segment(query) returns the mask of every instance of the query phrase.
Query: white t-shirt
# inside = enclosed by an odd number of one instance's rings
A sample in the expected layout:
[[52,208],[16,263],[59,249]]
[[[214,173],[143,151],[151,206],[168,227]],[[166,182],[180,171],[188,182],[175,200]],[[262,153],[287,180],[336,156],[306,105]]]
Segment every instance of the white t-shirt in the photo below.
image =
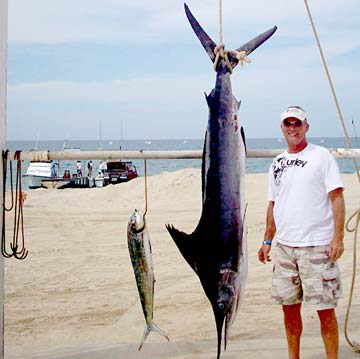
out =
[[269,170],[269,184],[268,199],[275,202],[274,207],[274,217],[276,228],[276,239],[279,243],[293,247],[327,245],[332,241],[334,225],[331,201],[328,193],[337,188],[344,187],[336,160],[327,149],[309,143],[306,148],[299,153],[291,154],[286,151],[274,158]]

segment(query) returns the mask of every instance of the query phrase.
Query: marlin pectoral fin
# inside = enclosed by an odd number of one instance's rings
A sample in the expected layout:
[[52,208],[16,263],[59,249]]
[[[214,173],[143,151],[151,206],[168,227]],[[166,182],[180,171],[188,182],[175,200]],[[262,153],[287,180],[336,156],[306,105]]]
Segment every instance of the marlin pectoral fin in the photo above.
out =
[[190,235],[178,230],[171,225],[166,225],[166,227],[178,248],[185,259],[195,272],[197,273],[197,249],[196,251],[197,246],[196,235],[190,233]]
[[188,19],[192,28],[199,39],[202,45],[212,61],[213,62],[215,61],[215,57],[214,50],[216,46],[214,42],[207,34],[203,29],[191,12],[185,2],[184,4],[185,12]]

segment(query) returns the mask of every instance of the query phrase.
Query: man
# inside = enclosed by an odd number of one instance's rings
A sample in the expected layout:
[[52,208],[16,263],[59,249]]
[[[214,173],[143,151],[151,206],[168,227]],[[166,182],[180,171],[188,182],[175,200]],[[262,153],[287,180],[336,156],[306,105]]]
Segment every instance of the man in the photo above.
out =
[[90,160],[87,165],[88,173],[87,175],[90,179],[92,176],[92,168],[93,170],[92,160]]
[[78,160],[76,165],[77,173],[77,177],[80,178],[82,177],[82,164],[80,160]]
[[300,338],[302,331],[301,304],[303,300],[313,305],[318,314],[327,359],[338,359],[338,348],[339,340],[337,320],[334,309],[341,294],[340,272],[336,261],[340,258],[344,250],[343,242],[344,230],[345,208],[343,196],[343,185],[336,161],[327,149],[308,143],[306,137],[309,126],[304,110],[297,106],[291,106],[281,114],[281,129],[289,148],[274,159],[269,170],[268,203],[264,241],[258,252],[258,259],[263,263],[269,262],[271,246],[276,232],[276,256],[273,275],[272,298],[278,303],[282,305],[288,346],[289,359],[300,359]]

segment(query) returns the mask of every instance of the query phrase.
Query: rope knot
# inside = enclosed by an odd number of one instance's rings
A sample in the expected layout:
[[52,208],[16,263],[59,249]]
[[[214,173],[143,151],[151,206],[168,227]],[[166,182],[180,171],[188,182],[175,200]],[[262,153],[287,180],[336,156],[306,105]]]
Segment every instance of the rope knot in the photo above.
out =
[[238,60],[242,67],[244,62],[249,63],[252,61],[247,57],[247,55],[246,51],[226,50],[224,44],[221,43],[214,48],[215,59],[214,62],[214,70],[216,71],[217,66],[221,58],[222,59],[224,60],[228,69],[231,74],[232,72],[232,67],[228,57],[228,54],[230,54]]
[[247,55],[246,51],[238,51],[232,50],[231,52],[238,60],[241,66],[243,66],[245,60],[246,63],[251,63],[251,60]]

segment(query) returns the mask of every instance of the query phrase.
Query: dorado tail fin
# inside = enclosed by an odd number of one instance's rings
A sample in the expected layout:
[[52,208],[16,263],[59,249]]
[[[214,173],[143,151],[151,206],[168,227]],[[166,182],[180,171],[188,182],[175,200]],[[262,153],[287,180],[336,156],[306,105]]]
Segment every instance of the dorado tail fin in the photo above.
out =
[[169,342],[170,340],[168,336],[167,336],[165,332],[158,327],[154,322],[149,323],[151,324],[146,324],[144,330],[143,336],[138,350],[140,351],[142,348],[145,341],[147,337],[150,333],[152,331],[154,331],[166,338]]
[[[214,51],[216,44],[209,36],[204,30],[196,19],[193,15],[190,10],[186,4],[184,4],[185,12],[188,19],[192,28],[211,60],[215,62],[216,55],[215,55]],[[274,27],[267,31],[259,35],[236,50],[236,52],[244,51],[248,55],[273,35],[277,29],[275,25]],[[239,60],[234,53],[235,51],[228,53],[228,57],[231,67],[235,68],[239,62]]]

